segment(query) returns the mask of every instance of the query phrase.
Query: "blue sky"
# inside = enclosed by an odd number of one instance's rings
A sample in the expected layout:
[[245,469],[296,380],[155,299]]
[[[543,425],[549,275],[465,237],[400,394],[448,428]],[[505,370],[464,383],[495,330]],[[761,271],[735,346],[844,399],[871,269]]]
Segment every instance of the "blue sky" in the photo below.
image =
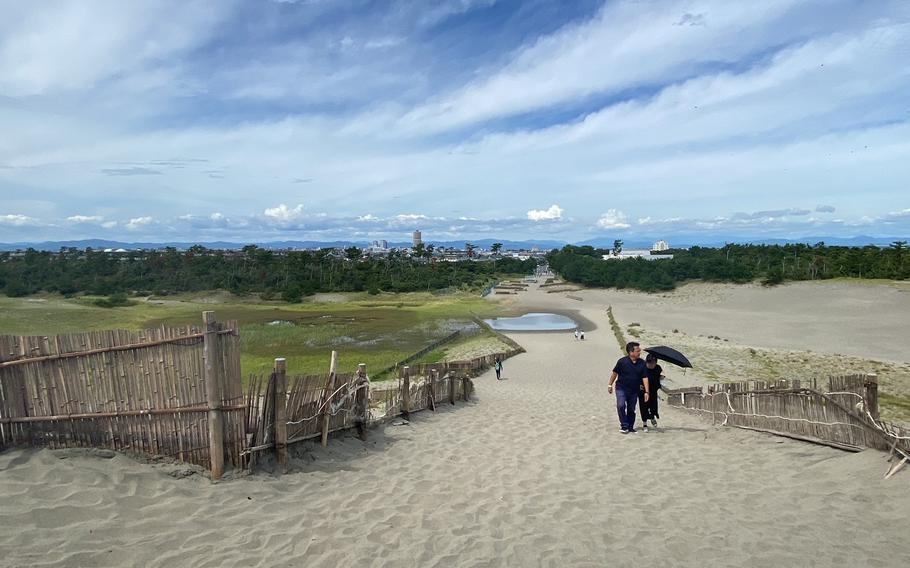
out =
[[0,2],[0,242],[93,238],[146,241],[397,239],[420,227],[429,240],[484,238],[582,240],[598,237],[673,239],[674,235],[767,237],[910,236],[910,2],[845,0],[734,2],[724,0],[575,2],[471,0],[425,2],[352,0],[82,1]]

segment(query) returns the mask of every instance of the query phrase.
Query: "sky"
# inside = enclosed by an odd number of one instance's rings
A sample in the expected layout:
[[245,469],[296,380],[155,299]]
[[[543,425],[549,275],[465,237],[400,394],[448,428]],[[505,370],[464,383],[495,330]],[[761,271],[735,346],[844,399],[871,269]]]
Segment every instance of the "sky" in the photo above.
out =
[[418,227],[427,241],[486,238],[579,241],[595,238],[678,238],[682,235],[776,238],[910,235],[910,1],[764,0],[755,3],[720,0],[545,1],[541,0],[222,0],[0,1],[0,243],[97,238],[136,242],[406,239]]

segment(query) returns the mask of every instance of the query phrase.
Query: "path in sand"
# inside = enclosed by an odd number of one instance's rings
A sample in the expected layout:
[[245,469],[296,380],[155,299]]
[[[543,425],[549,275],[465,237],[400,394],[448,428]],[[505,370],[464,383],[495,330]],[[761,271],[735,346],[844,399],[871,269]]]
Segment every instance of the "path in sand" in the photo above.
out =
[[384,566],[603,566],[607,564],[697,566],[901,566],[910,555],[906,521],[910,503],[910,474],[903,472],[884,482],[885,455],[876,451],[853,454],[751,432],[711,427],[710,422],[674,409],[663,409],[662,431],[621,436],[605,379],[619,352],[607,324],[577,343],[570,334],[513,334],[529,352],[505,362],[504,382],[487,373],[477,379],[477,401],[415,415],[412,424],[373,429],[366,444],[351,438],[333,440],[327,450],[308,447],[293,460],[294,472],[278,477],[262,474],[212,485],[203,478],[174,479],[166,474],[170,466],[139,464],[127,458],[58,457],[59,452],[13,450],[0,455],[0,565],[9,566]]

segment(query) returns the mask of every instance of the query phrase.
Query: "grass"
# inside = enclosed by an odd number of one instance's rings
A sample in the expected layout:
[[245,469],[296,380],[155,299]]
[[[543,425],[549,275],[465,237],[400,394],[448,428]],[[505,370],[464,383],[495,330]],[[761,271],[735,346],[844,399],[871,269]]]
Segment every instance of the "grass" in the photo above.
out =
[[[366,363],[369,369],[378,369],[392,364],[450,332],[453,325],[470,320],[473,315],[488,317],[498,315],[498,306],[468,292],[439,295],[428,293],[384,294],[373,296],[363,293],[331,295],[332,301],[308,301],[298,304],[264,301],[254,297],[242,298],[221,292],[142,298],[133,306],[106,308],[95,306],[93,296],[68,299],[53,294],[23,298],[0,297],[0,334],[19,335],[42,335],[105,329],[136,329],[193,324],[201,324],[201,311],[214,310],[219,321],[238,320],[241,333],[241,367],[244,375],[269,373],[275,357],[286,357],[290,374],[323,373],[327,371],[331,350],[339,351],[339,370],[353,370],[358,363]],[[292,322],[285,325],[268,325],[274,321]]]
[[910,396],[897,396],[879,391],[879,407],[883,419],[891,421],[910,423]]

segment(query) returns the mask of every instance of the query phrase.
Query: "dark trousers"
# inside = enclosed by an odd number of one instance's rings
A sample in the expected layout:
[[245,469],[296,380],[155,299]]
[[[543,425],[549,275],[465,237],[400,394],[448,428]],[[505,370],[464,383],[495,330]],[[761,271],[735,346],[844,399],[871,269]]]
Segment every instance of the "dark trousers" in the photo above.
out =
[[643,422],[652,419],[659,419],[658,406],[658,398],[655,393],[651,393],[647,402],[644,399],[644,391],[639,391],[639,404],[641,416]]
[[616,394],[617,408],[620,424],[623,429],[629,430],[633,429],[636,417],[635,412],[635,407],[637,400],[637,393],[633,390],[625,390],[621,388],[617,388],[615,392]]

